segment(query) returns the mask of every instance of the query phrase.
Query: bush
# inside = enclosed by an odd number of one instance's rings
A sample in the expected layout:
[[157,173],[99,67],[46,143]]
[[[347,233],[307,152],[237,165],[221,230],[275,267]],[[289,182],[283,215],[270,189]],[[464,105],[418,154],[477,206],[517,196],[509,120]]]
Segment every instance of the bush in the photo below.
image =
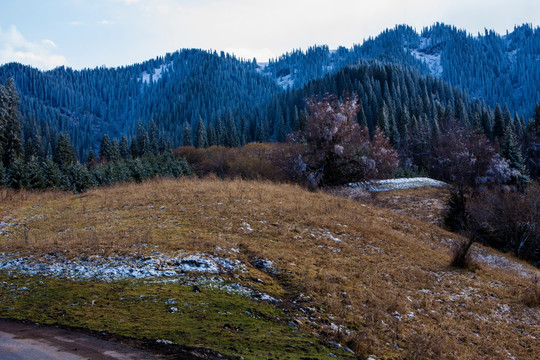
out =
[[294,144],[268,143],[251,143],[239,148],[229,148],[221,146],[214,146],[204,149],[200,149],[192,147],[179,147],[173,152],[178,156],[184,157],[192,170],[199,176],[205,176],[209,174],[214,174],[221,178],[232,177],[230,178],[239,177],[245,179],[260,179],[284,182],[293,180],[290,172],[292,160],[298,152],[298,146]]
[[472,240],[468,240],[457,242],[453,250],[453,255],[451,265],[457,268],[464,269],[473,267],[473,262],[472,257],[469,251],[474,241]]
[[517,192],[505,187],[500,187],[482,191],[467,202],[467,212],[470,218],[468,226],[471,233],[477,240],[487,245],[492,246],[503,251],[511,251],[519,257],[531,262],[540,267],[540,188],[538,184],[529,185],[525,192]]
[[371,141],[368,130],[359,126],[357,119],[359,108],[356,102],[357,98],[345,98],[339,102],[335,96],[327,95],[321,99],[311,98],[307,100],[309,116],[305,130],[289,135],[290,141],[300,144],[304,144],[301,155],[295,158],[296,162],[294,166],[298,179],[303,181],[308,187],[313,189],[323,186],[332,186],[392,176],[397,168],[399,161],[397,152],[393,149],[381,130],[377,128]]

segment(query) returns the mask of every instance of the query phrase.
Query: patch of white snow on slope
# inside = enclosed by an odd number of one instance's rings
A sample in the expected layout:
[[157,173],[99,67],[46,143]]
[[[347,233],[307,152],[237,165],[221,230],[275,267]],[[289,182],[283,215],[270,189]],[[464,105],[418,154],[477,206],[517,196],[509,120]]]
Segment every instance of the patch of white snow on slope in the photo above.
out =
[[293,87],[294,83],[294,79],[292,75],[290,74],[285,76],[280,77],[276,80],[278,85],[282,87],[282,88],[286,90]]
[[152,80],[152,83],[157,83],[161,78],[163,73],[171,68],[172,64],[172,62],[169,63],[160,65],[160,67],[155,69],[152,73],[148,73],[147,71],[144,71],[141,75],[140,81],[144,84],[149,84]]
[[400,178],[398,179],[393,179],[379,180],[360,183],[350,183],[349,186],[352,187],[358,187],[371,192],[376,192],[396,190],[409,189],[423,187],[442,187],[448,185],[444,182],[428,178]]
[[161,277],[176,277],[183,276],[187,273],[213,273],[243,271],[245,267],[239,260],[232,260],[206,254],[180,254],[173,257],[157,253],[150,257],[122,255],[111,257],[89,256],[90,257],[80,256],[71,260],[55,254],[41,257],[27,256],[19,256],[1,253],[0,258],[0,270],[11,270],[31,275],[50,276],[60,278],[68,278],[77,280],[92,279],[97,279],[105,281],[112,281],[131,278],[138,279]]
[[410,53],[416,58],[421,61],[425,63],[428,67],[432,76],[441,78],[443,73],[443,68],[441,64],[441,55],[437,53],[430,52],[429,47],[429,39],[425,38],[421,38],[419,48],[409,48]]

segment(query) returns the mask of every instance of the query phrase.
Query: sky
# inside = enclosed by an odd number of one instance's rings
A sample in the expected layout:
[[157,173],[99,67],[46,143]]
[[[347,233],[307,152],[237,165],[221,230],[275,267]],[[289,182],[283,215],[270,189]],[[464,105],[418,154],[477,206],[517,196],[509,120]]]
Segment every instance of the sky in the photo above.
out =
[[184,48],[225,51],[242,58],[264,62],[295,49],[305,49],[314,45],[327,45],[332,49],[341,46],[349,47],[398,24],[407,24],[419,30],[438,22],[454,25],[475,35],[487,28],[503,34],[524,23],[540,26],[540,0],[330,0],[85,0],[0,0],[0,64],[15,61],[45,70],[64,65],[77,69],[102,66],[113,67],[141,62]]

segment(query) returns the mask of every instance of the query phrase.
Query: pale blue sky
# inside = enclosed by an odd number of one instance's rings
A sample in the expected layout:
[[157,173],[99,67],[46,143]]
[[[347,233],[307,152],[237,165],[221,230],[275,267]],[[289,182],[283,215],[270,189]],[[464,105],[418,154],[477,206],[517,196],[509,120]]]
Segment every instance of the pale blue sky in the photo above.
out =
[[45,69],[66,65],[78,69],[85,67],[129,65],[184,48],[200,48],[233,52],[240,57],[265,61],[270,57],[276,57],[287,51],[317,44],[326,44],[333,48],[341,45],[349,47],[396,24],[408,24],[418,29],[440,21],[451,24],[475,34],[487,27],[501,33],[525,22],[540,26],[540,0],[456,0],[452,1],[432,0],[263,0],[7,0],[0,0],[0,64],[15,61]]

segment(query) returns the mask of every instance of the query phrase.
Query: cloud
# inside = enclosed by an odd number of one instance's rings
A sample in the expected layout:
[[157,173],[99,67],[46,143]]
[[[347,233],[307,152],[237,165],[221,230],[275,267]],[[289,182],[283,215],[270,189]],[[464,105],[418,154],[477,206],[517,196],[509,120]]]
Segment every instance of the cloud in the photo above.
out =
[[84,22],[80,21],[72,21],[68,23],[73,26],[77,26],[84,25]]
[[40,42],[33,42],[29,41],[19,32],[15,26],[12,26],[6,31],[0,28],[0,64],[11,62],[18,62],[24,64],[33,66],[43,70],[51,69],[63,65],[67,65],[67,61],[65,57],[59,54],[53,53],[57,46],[52,40],[45,39]]
[[100,21],[99,24],[104,25],[110,25],[115,24],[115,21],[104,19]]
[[42,40],[42,43],[52,48],[57,48],[57,46],[55,42],[49,39],[46,39]]

